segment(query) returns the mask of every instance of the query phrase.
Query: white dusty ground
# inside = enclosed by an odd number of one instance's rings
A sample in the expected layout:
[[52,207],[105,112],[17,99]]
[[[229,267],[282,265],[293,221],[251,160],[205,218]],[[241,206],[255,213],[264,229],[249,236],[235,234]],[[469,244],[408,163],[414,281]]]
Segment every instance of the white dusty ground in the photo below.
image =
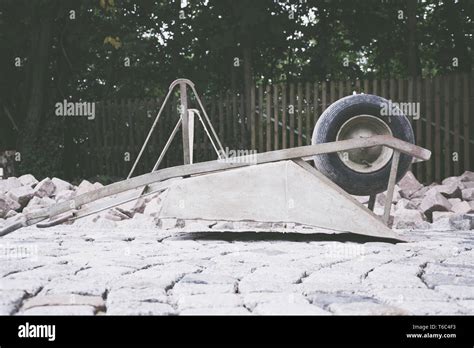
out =
[[474,231],[443,231],[425,230],[400,232],[413,242],[394,244],[372,241],[358,242],[339,239],[328,240],[316,235],[265,233],[174,233],[158,229],[155,223],[148,220],[137,223],[137,217],[128,223],[103,220],[98,224],[61,226],[48,229],[26,228],[0,239],[1,250],[0,285],[0,314],[78,314],[82,315],[123,314],[332,314],[474,314]]

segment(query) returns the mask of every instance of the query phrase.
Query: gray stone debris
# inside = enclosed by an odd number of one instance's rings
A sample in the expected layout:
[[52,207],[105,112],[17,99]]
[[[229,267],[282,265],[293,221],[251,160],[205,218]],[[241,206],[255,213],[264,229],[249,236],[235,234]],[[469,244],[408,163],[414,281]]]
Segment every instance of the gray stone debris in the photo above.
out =
[[433,187],[428,191],[427,191],[425,195],[430,195],[434,193],[439,193],[445,197],[448,198],[461,198],[462,194],[462,192],[461,188],[459,184],[452,183],[450,184],[442,185],[438,185]]
[[[464,222],[458,222],[459,216],[474,213],[474,172],[467,171],[460,176],[455,176],[444,179],[441,185],[434,183],[424,187],[412,173],[408,172],[396,186],[392,203],[392,209],[389,221],[393,228],[400,229],[428,229],[430,223],[436,223],[431,227],[438,228],[448,222],[450,217],[457,217],[452,228],[457,229],[461,227],[467,228],[469,224]],[[78,195],[95,190],[103,186],[99,183],[94,183],[84,180],[77,187],[59,178],[45,178],[39,182],[33,175],[27,174],[17,178],[11,178],[0,180],[0,219],[13,219],[19,213],[28,213],[57,203],[66,201]],[[169,191],[165,191],[158,194],[127,203],[86,220],[87,223],[101,224],[105,226],[130,219],[135,220],[142,217],[154,225],[164,230],[190,230],[208,227],[212,230],[233,230],[238,231],[246,229],[252,230],[295,231],[304,227],[293,224],[284,224],[277,222],[261,222],[257,223],[217,221],[212,224],[208,221],[195,220],[181,221],[174,219],[166,219],[154,220],[161,209],[164,198]],[[377,195],[374,212],[379,215],[383,215],[386,192]],[[369,197],[354,197],[362,204],[367,204]],[[80,220],[75,224],[81,224]]]
[[469,188],[462,190],[462,199],[468,201],[474,201],[474,188]]
[[22,186],[20,180],[14,177],[9,177],[9,178],[1,180],[0,181],[0,193],[5,193],[11,190],[12,189],[17,188]]
[[87,180],[83,180],[79,185],[77,188],[77,192],[76,190],[77,195],[81,195],[81,194],[89,192],[95,189],[94,185]]
[[461,214],[474,213],[474,207],[473,209],[474,203],[473,205],[474,201],[469,202],[463,201],[459,201],[461,202],[454,203],[451,208],[451,211],[457,214]]
[[[76,221],[72,224],[43,229],[28,227],[1,239],[0,251],[2,256],[0,299],[0,315],[118,315],[269,314],[300,314],[453,315],[474,315],[474,272],[472,267],[474,236],[474,202],[473,195],[474,172],[465,172],[462,176],[446,178],[441,185],[422,186],[410,172],[397,186],[392,213],[393,226],[409,243],[342,242],[329,238],[319,239],[310,234],[303,237],[304,243],[293,240],[295,232],[308,231],[308,226],[278,222],[185,220],[170,218],[156,219],[166,192]],[[24,214],[68,199],[102,186],[84,181],[77,187],[57,178],[38,181],[32,176],[0,180],[0,226],[22,219]],[[381,193],[374,211],[382,215],[384,201]],[[264,232],[284,232],[268,239]],[[239,236],[239,232],[254,233],[249,240],[248,234]],[[368,197],[359,197],[360,201],[366,203]]]
[[415,192],[409,197],[410,199],[417,198],[423,198],[428,191],[432,188],[436,186],[436,184],[434,183],[428,186],[425,186],[421,188]]
[[60,203],[61,202],[66,201],[76,196],[76,191],[75,191],[72,189],[67,189],[58,192],[55,194],[55,198],[56,202]]
[[449,219],[452,215],[453,217],[454,213],[445,211],[443,212],[439,211],[435,211],[432,213],[432,217],[433,223],[437,222],[444,219]]
[[24,186],[34,187],[37,183],[38,185],[38,181],[33,175],[29,174],[24,174],[26,175],[23,175],[18,178],[21,184]]
[[403,198],[399,200],[395,206],[395,211],[402,209],[417,209],[417,204],[405,198]]
[[474,182],[474,172],[470,171],[465,171],[460,177],[461,182]]
[[23,213],[27,213],[50,206],[56,203],[53,199],[46,196],[41,198],[37,196],[34,196],[29,202],[27,206],[23,209]]
[[400,188],[400,193],[401,197],[406,198],[408,198],[413,194],[422,188],[423,188],[423,186],[416,178],[410,170],[399,182],[398,185]]
[[51,181],[55,186],[55,194],[57,194],[60,192],[67,190],[72,190],[73,188],[73,186],[69,183],[63,180],[57,178],[53,178]]
[[425,215],[428,219],[432,220],[432,213],[435,211],[449,211],[452,206],[449,202],[444,196],[439,193],[435,191],[431,191],[431,193],[426,195],[422,201],[419,208]]
[[1,194],[0,195],[0,218],[5,218],[5,217],[11,210],[15,211],[21,208],[21,205],[17,202],[13,200],[9,197],[7,195]]
[[52,180],[49,178],[45,178],[36,185],[34,191],[34,195],[37,197],[41,198],[46,197],[50,197],[55,193],[56,187]]
[[422,227],[424,222],[423,215],[419,210],[400,208],[395,210],[394,217],[393,227],[397,229],[413,229]]
[[22,209],[23,208],[29,203],[29,202],[33,197],[35,193],[34,189],[29,186],[22,186],[10,190],[7,195],[13,200],[19,203]]
[[454,229],[461,230],[473,230],[474,228],[474,214],[453,214],[449,219],[450,224]]

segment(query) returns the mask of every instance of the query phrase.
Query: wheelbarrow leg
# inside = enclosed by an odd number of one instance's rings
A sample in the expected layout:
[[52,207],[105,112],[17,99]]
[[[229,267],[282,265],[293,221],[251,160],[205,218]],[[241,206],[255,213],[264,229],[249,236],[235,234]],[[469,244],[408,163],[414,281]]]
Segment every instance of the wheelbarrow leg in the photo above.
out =
[[394,190],[395,185],[398,166],[400,155],[399,151],[394,150],[393,155],[389,180],[387,190],[387,195],[384,210],[383,220],[386,225],[388,225],[391,208]]
[[374,209],[375,204],[376,196],[375,194],[369,196],[368,207],[369,210],[373,211]]

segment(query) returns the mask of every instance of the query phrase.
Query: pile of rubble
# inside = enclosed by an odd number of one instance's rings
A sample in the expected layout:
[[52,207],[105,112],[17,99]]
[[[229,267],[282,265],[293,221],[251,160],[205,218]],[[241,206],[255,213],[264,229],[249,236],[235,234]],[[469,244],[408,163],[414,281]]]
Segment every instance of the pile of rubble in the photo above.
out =
[[[452,229],[467,230],[474,229],[474,172],[466,171],[460,176],[455,176],[444,179],[441,184],[434,183],[427,186],[422,185],[415,177],[412,172],[408,172],[396,186],[392,203],[390,222],[395,229]],[[382,216],[385,202],[385,193],[377,194],[374,212]],[[363,203],[368,202],[368,197],[356,197]]]
[[[469,230],[474,229],[474,172],[467,171],[460,176],[447,178],[440,184],[422,185],[410,171],[405,176],[396,186],[392,204],[390,223],[394,229],[412,229]],[[12,177],[0,181],[0,227],[8,224],[20,218],[23,214],[71,199],[75,196],[94,190],[103,186],[100,182],[93,184],[86,180],[82,181],[79,186],[75,186],[63,180],[56,178],[49,178],[39,181],[32,175],[28,174],[18,178]],[[109,210],[103,214],[91,218],[87,220],[95,222],[103,218],[110,221],[130,220],[140,214],[152,221],[160,208],[160,199],[159,194],[145,199],[141,199],[130,204]],[[382,215],[385,201],[385,192],[377,195],[374,211],[377,215]],[[160,229],[168,229],[167,222],[159,220],[155,222]],[[356,197],[360,202],[366,204],[370,197]],[[179,222],[172,221],[170,228],[179,228]],[[232,223],[228,222],[224,227]],[[227,228],[233,229],[232,225]]]
[[86,180],[82,181],[79,186],[75,186],[63,180],[56,178],[50,179],[49,177],[39,182],[32,174],[27,174],[18,178],[14,177],[10,177],[6,179],[0,180],[0,223],[11,218],[16,217],[22,213],[29,213],[35,210],[47,207],[60,202],[66,201],[78,195],[94,190],[103,186],[102,184],[98,183],[93,184]]

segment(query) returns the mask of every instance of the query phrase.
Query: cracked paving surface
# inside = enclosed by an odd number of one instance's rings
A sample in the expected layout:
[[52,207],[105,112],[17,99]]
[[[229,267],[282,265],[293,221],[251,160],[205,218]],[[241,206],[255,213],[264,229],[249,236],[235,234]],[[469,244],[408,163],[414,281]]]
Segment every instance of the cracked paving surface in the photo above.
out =
[[337,314],[428,315],[474,314],[474,231],[399,231],[412,242],[395,244],[377,241],[349,242],[325,237],[271,233],[193,233],[179,234],[161,231],[152,226],[137,228],[76,227],[72,226],[56,226],[45,230],[30,227],[0,239],[2,258],[0,270],[0,315],[31,315],[54,314],[91,315],[115,314],[122,315],[228,314],[307,314],[326,315]]

